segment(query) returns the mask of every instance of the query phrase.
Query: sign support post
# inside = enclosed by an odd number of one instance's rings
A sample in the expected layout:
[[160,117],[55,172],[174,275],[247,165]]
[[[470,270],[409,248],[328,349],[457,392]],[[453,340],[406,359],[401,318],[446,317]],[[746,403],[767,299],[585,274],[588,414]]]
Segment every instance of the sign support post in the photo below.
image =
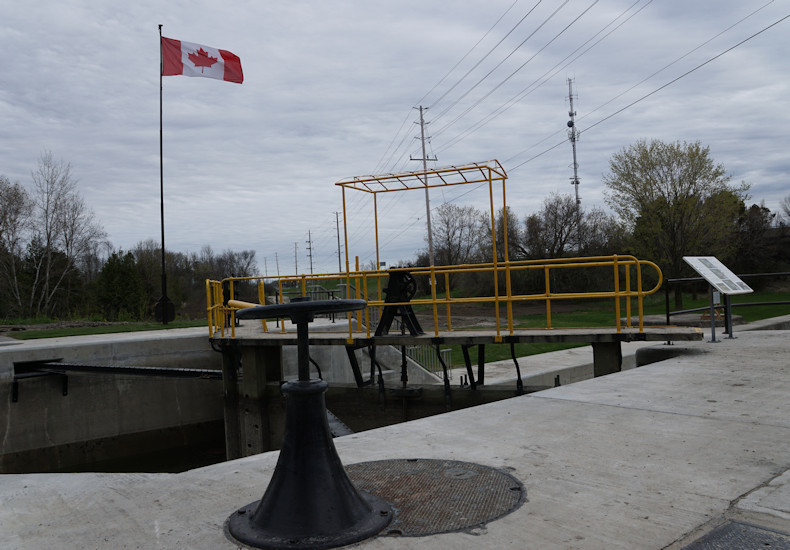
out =
[[711,342],[717,342],[715,335],[715,320],[714,289],[724,295],[725,317],[725,331],[729,338],[734,338],[731,311],[731,304],[730,295],[750,293],[754,291],[715,257],[711,256],[701,257],[686,256],[682,258],[701,276],[710,284],[710,309],[711,331]]

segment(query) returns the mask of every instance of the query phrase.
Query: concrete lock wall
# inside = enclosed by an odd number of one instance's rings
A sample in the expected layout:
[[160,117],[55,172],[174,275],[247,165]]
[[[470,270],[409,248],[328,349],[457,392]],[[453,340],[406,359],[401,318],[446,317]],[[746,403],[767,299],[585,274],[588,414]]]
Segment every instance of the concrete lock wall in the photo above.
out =
[[68,373],[66,387],[60,375],[18,380],[16,403],[12,395],[14,363],[26,361],[61,359],[71,363],[221,369],[221,355],[212,350],[204,330],[192,332],[164,331],[50,339],[0,346],[0,424],[3,430],[0,439],[0,473],[60,470],[84,463],[140,454],[150,451],[200,443],[211,437],[222,439],[223,393],[221,381],[137,376],[118,374]]
[[[126,374],[68,373],[66,383],[60,375],[21,379],[17,383],[17,402],[12,399],[14,364],[20,362],[61,360],[67,363],[95,365],[125,365],[218,370],[222,368],[222,355],[213,350],[204,329],[179,329],[175,330],[32,340],[0,345],[0,425],[3,429],[0,439],[0,473],[68,470],[80,464],[131,456],[148,452],[205,443],[209,439],[224,439],[223,416],[223,390],[221,381],[138,376]],[[345,349],[341,346],[311,346],[311,357],[319,364],[323,376],[329,383],[354,385],[354,378]],[[388,345],[377,348],[377,359],[382,367],[387,384],[400,380],[400,351]],[[439,379],[408,358],[409,379],[411,383],[438,383]],[[296,378],[296,346],[286,346],[283,350],[283,379]],[[370,376],[370,360],[366,350],[357,350],[356,355],[364,377]]]

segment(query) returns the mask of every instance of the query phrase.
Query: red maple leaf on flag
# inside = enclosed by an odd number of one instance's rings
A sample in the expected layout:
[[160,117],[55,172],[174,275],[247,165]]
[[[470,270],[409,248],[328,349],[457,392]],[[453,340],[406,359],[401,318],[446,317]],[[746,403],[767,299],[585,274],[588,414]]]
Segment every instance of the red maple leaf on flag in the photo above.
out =
[[203,72],[203,68],[207,67],[209,68],[213,66],[219,60],[215,57],[209,56],[207,52],[201,48],[194,53],[189,53],[188,56],[189,60],[197,67],[201,67],[201,72]]

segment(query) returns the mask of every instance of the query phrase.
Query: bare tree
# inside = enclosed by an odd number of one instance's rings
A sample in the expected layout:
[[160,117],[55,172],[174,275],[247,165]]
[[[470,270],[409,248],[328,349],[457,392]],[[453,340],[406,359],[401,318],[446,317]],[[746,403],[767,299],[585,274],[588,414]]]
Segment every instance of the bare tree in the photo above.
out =
[[576,244],[575,239],[579,232],[577,230],[579,218],[575,199],[569,195],[552,193],[544,201],[542,211],[529,215],[525,220],[525,229],[522,248],[525,255],[531,258],[555,258],[565,256]]
[[5,296],[9,306],[13,305],[13,309],[18,313],[22,313],[23,307],[23,299],[20,289],[19,279],[21,270],[20,262],[25,244],[24,239],[30,225],[30,217],[33,205],[31,200],[26,191],[17,183],[12,183],[4,176],[0,176],[0,272],[5,282],[0,290]]
[[582,208],[580,212],[580,229],[578,233],[581,240],[579,250],[581,255],[590,256],[608,255],[621,252],[625,248],[626,236],[625,228],[615,217],[608,214],[601,209],[595,207],[588,211]]
[[790,225],[790,194],[783,199],[784,200],[780,203],[780,207],[782,211],[782,216],[785,222]]
[[[522,233],[519,228],[519,222],[517,217],[510,207],[506,207],[498,210],[495,219],[495,237],[497,256],[497,261],[504,261],[505,257],[505,231],[507,234],[507,256],[509,260],[514,260],[518,253],[523,251],[522,238]],[[487,224],[486,228],[490,235],[490,225]]]
[[31,230],[32,238],[27,255],[32,279],[28,292],[27,306],[30,312],[37,315],[51,313],[64,282],[76,271],[79,259],[90,251],[94,242],[106,239],[106,234],[100,226],[76,189],[76,180],[72,177],[70,164],[55,159],[51,152],[43,152],[36,169],[32,172],[33,188],[32,197],[33,205]]
[[449,203],[445,203],[437,207],[433,230],[433,241],[438,265],[456,265],[469,263],[474,261],[484,219],[480,212],[472,206],[460,206]]

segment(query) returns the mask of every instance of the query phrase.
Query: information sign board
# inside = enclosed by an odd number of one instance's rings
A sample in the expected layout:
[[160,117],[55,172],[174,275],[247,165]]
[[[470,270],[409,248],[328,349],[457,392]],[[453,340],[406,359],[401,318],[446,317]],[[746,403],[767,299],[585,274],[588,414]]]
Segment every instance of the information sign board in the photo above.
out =
[[707,281],[717,290],[726,295],[744,294],[753,292],[753,290],[736,275],[725,266],[715,256],[686,256],[682,258],[701,276]]

